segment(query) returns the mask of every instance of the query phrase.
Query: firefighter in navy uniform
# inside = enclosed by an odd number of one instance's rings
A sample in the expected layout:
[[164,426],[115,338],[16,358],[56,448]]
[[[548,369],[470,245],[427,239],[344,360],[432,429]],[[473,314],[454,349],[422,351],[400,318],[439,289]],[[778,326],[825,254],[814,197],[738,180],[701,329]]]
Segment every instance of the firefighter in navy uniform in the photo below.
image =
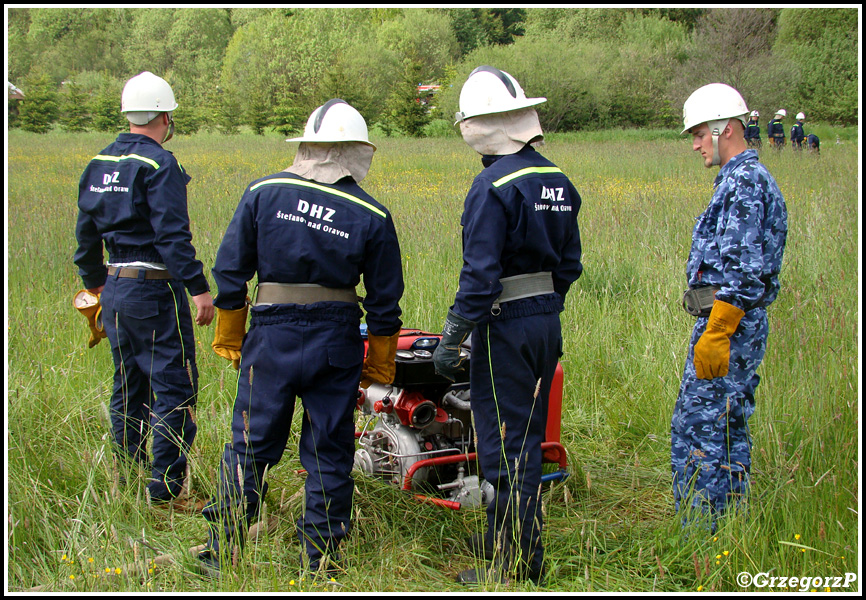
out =
[[768,139],[772,146],[774,148],[780,151],[785,147],[785,134],[783,120],[786,116],[786,112],[785,109],[779,109],[772,120],[768,123]]
[[[350,474],[354,458],[354,415],[359,385],[392,384],[396,368],[394,360],[401,323],[399,301],[404,290],[400,250],[390,211],[358,187],[370,167],[375,146],[369,142],[365,119],[344,100],[333,99],[316,109],[308,120],[303,137],[289,140],[301,142],[292,167],[253,182],[245,191],[220,246],[212,272],[218,288],[214,350],[240,369],[233,414],[231,443],[226,444],[221,464],[219,491],[203,510],[210,532],[207,548],[199,556],[203,572],[213,575],[225,564],[234,545],[243,546],[245,532],[256,518],[267,489],[266,472],[280,461],[289,437],[296,396],[302,399],[304,413],[300,441],[300,461],[306,472],[305,511],[296,524],[302,549],[301,563],[314,571],[334,573],[339,563],[338,543],[349,533],[354,482]],[[363,275],[366,294],[364,301],[369,347],[365,361],[360,327],[362,313],[355,290]],[[258,273],[258,287],[249,310],[247,302],[247,282]],[[248,309],[251,315],[249,331],[245,332]]]
[[529,144],[544,138],[534,106],[546,100],[527,97],[514,77],[488,65],[474,69],[461,90],[458,122],[465,142],[482,156],[483,171],[476,177],[466,197],[462,219],[464,265],[460,274],[459,289],[445,321],[442,340],[433,355],[437,372],[451,379],[465,367],[459,347],[471,334],[470,390],[480,467],[484,478],[494,486],[496,496],[487,509],[487,531],[469,538],[470,549],[492,561],[487,568],[462,571],[456,581],[469,585],[512,578],[542,583],[544,579],[540,490],[542,467],[542,453],[550,385],[563,348],[559,314],[570,286],[582,273],[581,248],[577,219],[581,198],[565,174]]
[[755,110],[751,112],[749,122],[746,124],[744,138],[749,148],[753,148],[760,149],[762,146],[759,118],[759,111]]
[[792,146],[793,150],[798,151],[802,150],[806,138],[803,127],[803,122],[805,119],[805,114],[801,112],[796,115],[796,123],[792,126],[790,134]]
[[[189,224],[186,186],[190,179],[175,158],[161,146],[172,137],[174,125],[170,113],[178,106],[168,82],[149,72],[143,72],[125,83],[120,107],[130,122],[130,133],[123,133],[89,163],[80,180],[76,234],[79,246],[73,258],[86,289],[100,299],[102,324],[110,344],[115,367],[110,413],[115,442],[130,457],[153,473],[147,488],[151,503],[185,509],[191,506],[182,492],[188,454],[196,433],[193,411],[196,402],[198,374],[191,312],[185,291],[189,291],[197,308],[196,323],[208,326],[215,314],[202,263],[196,259]],[[154,430],[152,468],[146,455],[148,431]],[[107,267],[103,262],[103,245],[109,256]]]

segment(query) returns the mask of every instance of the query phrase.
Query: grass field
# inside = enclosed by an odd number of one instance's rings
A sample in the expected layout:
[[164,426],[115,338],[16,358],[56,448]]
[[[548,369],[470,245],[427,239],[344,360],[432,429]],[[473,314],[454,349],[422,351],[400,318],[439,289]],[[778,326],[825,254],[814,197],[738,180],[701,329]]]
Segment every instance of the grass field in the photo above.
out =
[[[786,591],[766,578],[744,588],[738,574],[809,578],[792,589],[860,591],[859,274],[858,154],[856,141],[826,145],[820,156],[763,151],[762,159],[780,184],[789,212],[789,233],[779,299],[769,310],[770,335],[753,419],[753,495],[748,516],[724,521],[716,535],[682,530],[673,512],[670,485],[670,422],[693,320],[680,307],[692,226],[709,201],[716,170],[706,170],[686,139],[571,134],[552,137],[541,151],[568,173],[584,200],[579,219],[584,250],[585,275],[571,289],[563,315],[565,388],[562,433],[572,476],[544,493],[545,541],[549,592]],[[347,567],[334,584],[317,584],[301,576],[294,523],[303,507],[297,453],[298,419],[284,459],[271,474],[267,513],[277,526],[249,544],[242,563],[217,582],[193,574],[188,548],[203,542],[207,531],[202,517],[160,513],[146,507],[141,483],[118,490],[106,409],[113,370],[107,342],[87,350],[87,326],[70,304],[81,283],[72,261],[78,178],[88,160],[114,138],[103,134],[29,134],[14,130],[8,137],[7,220],[7,591],[97,592],[328,591],[361,592],[461,592],[453,577],[473,563],[462,539],[484,525],[482,511],[450,511],[417,502],[401,491],[357,474],[353,532],[343,548]],[[424,140],[381,139],[365,189],[391,209],[401,241],[406,288],[402,305],[405,325],[438,332],[456,289],[461,260],[459,221],[465,192],[481,167],[479,158],[456,137]],[[194,243],[208,275],[223,234],[243,190],[251,180],[289,166],[295,147],[278,137],[197,135],[167,144],[193,178],[188,189]],[[191,459],[198,497],[210,497],[222,446],[229,438],[235,370],[210,350],[214,328],[196,328],[199,366],[198,433]],[[531,584],[506,588],[532,592]]]

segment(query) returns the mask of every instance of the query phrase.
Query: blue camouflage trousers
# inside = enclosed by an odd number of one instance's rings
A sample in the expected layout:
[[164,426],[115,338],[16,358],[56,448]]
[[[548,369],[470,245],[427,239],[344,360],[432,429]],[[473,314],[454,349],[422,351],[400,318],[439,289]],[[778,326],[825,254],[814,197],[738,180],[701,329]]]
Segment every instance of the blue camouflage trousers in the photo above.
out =
[[[737,507],[746,498],[749,490],[751,442],[747,423],[755,409],[754,394],[760,379],[756,372],[764,356],[768,331],[766,309],[748,310],[731,339],[729,373],[725,376],[707,380],[697,379],[693,362],[694,347],[706,328],[707,318],[698,319],[691,336],[689,353],[671,423],[671,458],[674,500],[677,512],[688,513],[686,506],[694,507],[695,517],[716,519],[732,504]],[[683,522],[690,520],[687,513]]]

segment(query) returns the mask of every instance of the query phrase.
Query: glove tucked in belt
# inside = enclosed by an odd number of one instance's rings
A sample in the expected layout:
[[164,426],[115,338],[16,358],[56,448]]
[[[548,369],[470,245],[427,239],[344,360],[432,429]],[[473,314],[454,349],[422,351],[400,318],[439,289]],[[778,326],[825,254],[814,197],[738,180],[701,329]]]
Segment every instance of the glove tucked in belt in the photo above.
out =
[[107,336],[104,330],[102,319],[102,308],[99,300],[100,294],[95,295],[87,290],[82,289],[73,296],[73,306],[87,319],[91,334],[88,344],[88,348],[92,348]]
[[239,369],[242,343],[246,330],[246,323],[249,305],[245,304],[242,308],[233,310],[216,308],[216,321],[214,339],[212,343],[212,347],[216,354],[232,362],[235,369]]

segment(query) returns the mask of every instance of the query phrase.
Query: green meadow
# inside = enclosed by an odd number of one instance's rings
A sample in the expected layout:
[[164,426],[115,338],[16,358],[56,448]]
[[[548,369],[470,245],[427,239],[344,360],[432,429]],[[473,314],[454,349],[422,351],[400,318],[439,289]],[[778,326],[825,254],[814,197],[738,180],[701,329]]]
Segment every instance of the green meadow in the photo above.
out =
[[[752,494],[748,513],[723,520],[716,534],[680,527],[670,491],[670,421],[694,320],[680,308],[692,227],[710,199],[716,169],[705,169],[685,137],[625,133],[551,135],[541,151],[568,174],[584,200],[579,215],[585,272],[569,292],[563,319],[565,373],[562,430],[571,476],[543,492],[548,592],[610,592],[859,591],[859,415],[859,282],[858,143],[846,135],[839,146],[826,134],[820,156],[763,150],[760,157],[779,183],[789,210],[789,231],[779,299],[769,308],[770,336],[750,428],[753,439]],[[142,477],[119,487],[107,411],[113,368],[107,341],[87,350],[88,328],[70,301],[82,285],[72,262],[78,179],[87,161],[114,138],[105,134],[31,134],[15,130],[8,134],[7,213],[7,430],[6,435],[7,591],[88,592],[458,592],[455,574],[474,565],[464,537],[484,527],[483,510],[452,511],[414,500],[411,495],[357,473],[352,533],[342,548],[346,566],[333,583],[313,581],[299,569],[295,522],[303,510],[303,477],[296,450],[300,428],[298,413],[283,461],[271,471],[264,526],[248,544],[240,564],[215,581],[196,574],[189,549],[204,542],[207,530],[202,517],[147,508]],[[402,304],[404,325],[438,332],[455,294],[461,262],[460,219],[464,195],[481,166],[479,157],[455,136],[423,140],[380,138],[370,174],[361,186],[391,209],[400,238],[406,288]],[[290,166],[296,146],[276,136],[201,134],[167,143],[192,177],[188,190],[193,242],[209,276],[223,234],[244,188],[252,180]],[[210,349],[214,325],[196,328],[199,372],[198,431],[191,458],[195,496],[206,499],[213,493],[220,452],[228,440],[236,372]],[[531,584],[489,585],[488,591],[536,591]],[[769,575],[743,582],[741,573]]]

